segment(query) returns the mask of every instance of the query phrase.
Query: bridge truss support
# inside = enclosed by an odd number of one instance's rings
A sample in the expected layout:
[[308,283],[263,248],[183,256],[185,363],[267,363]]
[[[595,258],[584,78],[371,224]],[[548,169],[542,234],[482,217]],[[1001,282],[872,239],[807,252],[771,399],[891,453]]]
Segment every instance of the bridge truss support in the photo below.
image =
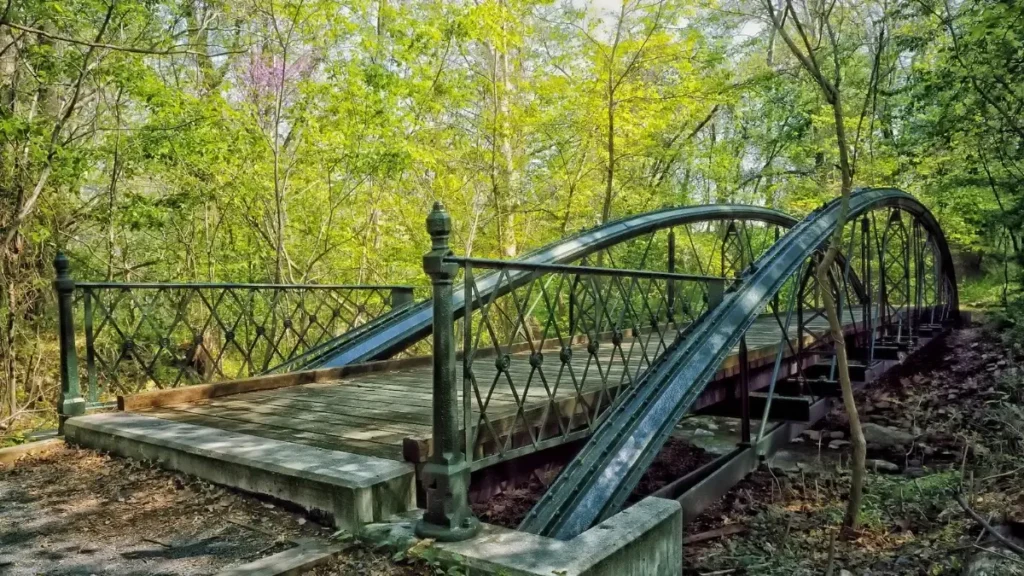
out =
[[[610,225],[615,236],[602,236],[602,229],[581,234],[595,240],[591,245],[572,238],[520,261],[502,261],[452,256],[446,243],[447,215],[439,205],[427,220],[435,246],[423,261],[435,287],[432,301],[434,434],[426,451],[432,454],[422,473],[428,511],[418,528],[421,534],[444,539],[460,538],[476,525],[464,505],[468,473],[589,436],[620,397],[694,321],[721,302],[746,261],[767,249],[778,236],[777,228],[790,225],[794,220],[767,209],[737,206],[706,206],[664,211],[662,219],[646,215]],[[451,291],[451,278],[462,277],[462,290]]]

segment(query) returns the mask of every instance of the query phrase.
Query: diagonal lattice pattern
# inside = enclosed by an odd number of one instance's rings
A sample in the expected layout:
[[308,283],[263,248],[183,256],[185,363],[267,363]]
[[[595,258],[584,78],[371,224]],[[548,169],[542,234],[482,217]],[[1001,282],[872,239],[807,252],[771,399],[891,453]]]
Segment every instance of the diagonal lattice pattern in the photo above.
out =
[[[608,408],[647,370],[688,325],[707,309],[706,292],[699,284],[725,281],[718,278],[699,280],[673,274],[571,266],[540,268],[524,286],[512,287],[510,270],[526,265],[459,258],[465,271],[466,300],[478,302],[476,310],[456,325],[462,339],[464,353],[461,362],[463,422],[467,452],[475,468],[484,467],[495,462],[590,434]],[[478,288],[474,269],[495,268],[497,288],[484,298]]]
[[77,283],[75,295],[76,324],[81,327],[78,342],[81,374],[89,401],[96,402],[113,395],[254,376],[268,372],[283,363],[390,310],[395,291],[406,288],[381,286],[178,284]]

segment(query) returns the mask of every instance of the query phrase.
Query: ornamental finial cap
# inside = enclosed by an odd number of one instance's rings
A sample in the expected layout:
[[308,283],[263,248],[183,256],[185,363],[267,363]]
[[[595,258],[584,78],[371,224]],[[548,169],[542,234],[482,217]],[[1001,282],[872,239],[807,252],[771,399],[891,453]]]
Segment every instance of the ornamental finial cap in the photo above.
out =
[[452,228],[451,219],[443,203],[439,201],[435,201],[433,208],[426,220],[427,228],[428,232],[432,238],[445,237],[450,234]]
[[54,262],[54,267],[58,275],[62,275],[66,274],[69,270],[70,266],[70,262],[66,255],[62,252],[58,252],[55,257]]

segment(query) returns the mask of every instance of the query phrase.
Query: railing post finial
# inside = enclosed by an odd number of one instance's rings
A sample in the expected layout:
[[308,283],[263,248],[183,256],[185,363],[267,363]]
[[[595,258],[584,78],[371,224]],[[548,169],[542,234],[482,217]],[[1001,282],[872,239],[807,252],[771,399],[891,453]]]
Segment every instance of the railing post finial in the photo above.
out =
[[54,285],[58,301],[61,393],[58,405],[59,423],[59,433],[63,433],[64,422],[71,417],[85,414],[85,401],[81,394],[79,382],[73,313],[73,295],[75,283],[70,274],[70,263],[64,252],[58,252],[54,261],[54,267],[56,274]]
[[423,268],[432,281],[433,316],[433,444],[431,458],[424,466],[421,474],[428,503],[423,518],[417,523],[415,531],[418,536],[443,541],[457,541],[469,538],[478,532],[481,524],[473,515],[468,502],[470,469],[460,445],[458,410],[458,397],[456,389],[456,361],[454,339],[453,281],[458,271],[458,265],[444,260],[451,254],[449,239],[452,227],[451,219],[441,202],[436,202],[426,220],[427,229],[432,241],[432,249],[423,258]]

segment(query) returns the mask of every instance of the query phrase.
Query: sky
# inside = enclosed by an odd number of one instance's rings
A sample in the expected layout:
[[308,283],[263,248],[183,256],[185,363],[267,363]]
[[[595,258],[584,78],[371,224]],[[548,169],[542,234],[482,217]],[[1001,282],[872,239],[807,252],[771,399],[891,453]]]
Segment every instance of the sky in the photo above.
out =
[[[586,6],[590,8],[594,14],[602,16],[606,23],[614,18],[614,16],[621,8],[623,0],[570,0],[574,6],[581,7]],[[759,32],[763,25],[763,23],[752,20],[745,24],[739,33],[738,39],[755,35]]]
[[600,12],[616,11],[621,8],[622,0],[573,0],[574,4],[580,5],[585,4],[589,5]]

